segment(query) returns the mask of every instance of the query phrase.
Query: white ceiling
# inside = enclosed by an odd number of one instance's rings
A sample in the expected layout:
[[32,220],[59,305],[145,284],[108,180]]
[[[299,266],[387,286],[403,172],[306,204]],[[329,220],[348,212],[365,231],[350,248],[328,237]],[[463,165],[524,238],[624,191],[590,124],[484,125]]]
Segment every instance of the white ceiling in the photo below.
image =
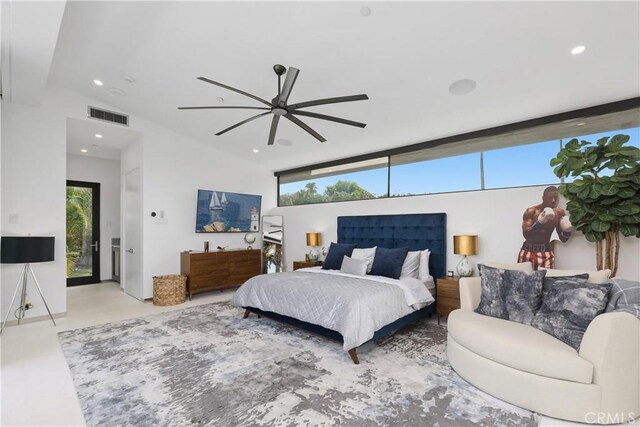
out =
[[[584,107],[640,96],[640,2],[183,2],[106,2],[67,2],[49,78],[49,85],[59,85],[99,100],[129,114],[144,117],[275,171],[366,153]],[[271,116],[263,117],[218,137],[213,134],[259,112],[254,110],[177,111],[178,106],[211,105],[262,105],[251,99],[195,79],[201,75],[270,100],[277,92],[277,79],[271,68],[276,63],[301,69],[289,102],[294,103],[313,99],[367,93],[371,100],[307,108],[312,111],[368,123],[365,129],[301,117],[328,140],[322,144],[290,122],[281,119],[277,137],[294,141],[292,146],[266,146]],[[478,88],[467,96],[451,95],[447,87],[459,78],[476,80]],[[581,43],[588,48],[582,55],[572,56],[570,50]],[[126,95],[113,95],[108,88],[120,88]],[[360,15],[364,5],[372,10],[369,17]],[[97,77],[106,83],[101,88],[92,84]],[[135,77],[135,83],[124,82],[122,75]],[[218,104],[217,97],[224,97],[224,104]]]
[[[69,118],[67,121],[67,152],[75,155],[96,157],[110,159],[120,159],[120,153],[123,148],[140,136],[139,132],[134,131],[122,126],[97,121],[92,119],[82,120]],[[101,135],[101,138],[96,137],[96,134]],[[82,153],[83,149],[88,151]]]

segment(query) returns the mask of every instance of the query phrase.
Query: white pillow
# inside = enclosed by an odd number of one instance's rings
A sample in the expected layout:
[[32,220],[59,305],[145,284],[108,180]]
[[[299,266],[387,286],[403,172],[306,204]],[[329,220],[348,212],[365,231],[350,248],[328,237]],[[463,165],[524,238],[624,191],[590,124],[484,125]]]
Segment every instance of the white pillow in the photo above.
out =
[[403,263],[401,272],[401,276],[407,276],[411,277],[418,278],[418,274],[420,261],[420,251],[411,251],[407,253],[407,254]]
[[370,273],[374,260],[377,246],[371,248],[363,248],[365,249],[358,248],[354,248],[352,253],[351,258],[356,259],[363,259],[367,261],[366,273]]
[[365,276],[367,271],[367,259],[357,259],[351,258],[345,255],[341,266],[340,272],[350,274],[361,276]]
[[533,271],[532,263],[529,260],[528,262],[516,263],[507,263],[489,262],[481,263],[484,265],[495,268],[509,270],[529,271]]
[[430,250],[426,249],[427,250],[420,251],[418,277],[421,281],[429,278],[430,274],[429,269],[429,264]]
[[572,270],[550,269],[540,268],[540,270],[546,270],[547,272],[545,277],[549,277],[568,276],[577,275],[587,273],[589,274],[588,283],[593,283],[595,284],[604,282],[609,279],[611,273],[611,269],[599,270]]

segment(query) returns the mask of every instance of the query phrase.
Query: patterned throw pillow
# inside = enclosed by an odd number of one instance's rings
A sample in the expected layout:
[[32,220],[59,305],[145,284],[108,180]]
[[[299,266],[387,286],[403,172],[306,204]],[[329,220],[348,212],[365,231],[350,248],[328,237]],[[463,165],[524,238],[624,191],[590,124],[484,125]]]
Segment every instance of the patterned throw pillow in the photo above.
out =
[[541,305],[542,290],[545,271],[529,271],[507,270],[479,265],[481,276],[481,301],[475,312],[481,314],[526,324],[530,324]]
[[333,241],[330,245],[328,252],[323,263],[322,269],[340,270],[343,260],[344,255],[351,257],[355,244],[333,243]]
[[553,280],[546,280],[544,284],[542,305],[532,321],[531,325],[553,336],[578,350],[587,327],[594,318],[605,310],[612,285],[611,281],[599,284],[586,283],[586,277],[581,277],[558,277]]

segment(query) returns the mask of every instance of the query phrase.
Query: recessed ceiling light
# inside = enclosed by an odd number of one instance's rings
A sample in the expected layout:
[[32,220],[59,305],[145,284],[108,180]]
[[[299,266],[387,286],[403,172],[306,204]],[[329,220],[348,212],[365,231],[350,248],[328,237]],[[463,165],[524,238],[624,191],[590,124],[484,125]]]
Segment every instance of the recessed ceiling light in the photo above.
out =
[[476,87],[476,81],[469,79],[462,79],[457,81],[456,81],[449,86],[449,92],[455,95],[464,95],[469,93],[473,91]]
[[95,137],[100,139],[101,138],[104,136],[100,134],[95,134]]
[[115,95],[121,96],[125,96],[126,94],[124,91],[118,88],[114,88],[112,87],[108,89],[109,92]]
[[89,151],[85,149],[83,149],[79,150],[83,153],[87,153]]
[[286,146],[291,146],[293,144],[292,141],[285,139],[279,139],[276,141],[279,145]]
[[225,102],[223,101],[225,101],[223,97],[218,97],[217,96],[216,101],[221,104]]
[[585,122],[581,122],[576,124],[578,126],[584,126],[585,124]]
[[254,149],[252,150],[254,153],[258,153],[260,151],[258,149]]
[[371,15],[371,9],[368,7],[361,7],[360,12],[361,16],[362,16],[366,17]]
[[135,79],[132,77],[128,75],[123,75],[121,76],[123,80],[124,81],[128,83],[131,84],[135,82]]
[[94,78],[93,83],[98,86],[102,86],[103,84],[103,82],[97,79],[95,79]]
[[583,45],[581,45],[574,47],[571,51],[571,52],[573,55],[577,55],[583,53],[586,49],[587,48]]

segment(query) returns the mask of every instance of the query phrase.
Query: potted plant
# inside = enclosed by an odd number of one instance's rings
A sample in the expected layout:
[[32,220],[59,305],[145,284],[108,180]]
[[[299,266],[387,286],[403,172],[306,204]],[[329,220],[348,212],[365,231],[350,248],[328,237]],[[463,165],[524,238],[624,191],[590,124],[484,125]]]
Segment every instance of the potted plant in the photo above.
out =
[[640,149],[625,145],[631,138],[627,135],[617,134],[611,138],[607,136],[599,139],[595,144],[583,140],[573,139],[550,161],[550,166],[555,166],[554,172],[559,178],[576,177],[572,182],[562,183],[559,187],[559,191],[567,200],[567,207],[572,225],[583,234],[588,241],[596,243],[596,259],[597,269],[611,269],[613,277],[617,271],[620,240],[620,235],[640,237]]

